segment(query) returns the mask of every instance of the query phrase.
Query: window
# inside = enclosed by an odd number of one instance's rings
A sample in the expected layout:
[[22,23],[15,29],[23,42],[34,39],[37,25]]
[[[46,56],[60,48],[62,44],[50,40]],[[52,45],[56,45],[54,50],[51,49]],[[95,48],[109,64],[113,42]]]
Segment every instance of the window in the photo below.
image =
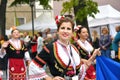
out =
[[15,25],[16,23],[16,27],[17,26],[21,25],[25,23],[25,18],[16,18]]

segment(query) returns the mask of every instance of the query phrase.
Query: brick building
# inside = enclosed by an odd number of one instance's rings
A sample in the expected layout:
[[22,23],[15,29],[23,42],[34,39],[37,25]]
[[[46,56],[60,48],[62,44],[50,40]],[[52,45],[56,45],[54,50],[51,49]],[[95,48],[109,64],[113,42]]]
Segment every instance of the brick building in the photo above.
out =
[[26,4],[18,5],[13,7],[9,7],[11,3],[13,0],[8,0],[6,12],[6,29],[9,29],[10,27],[20,25],[25,23],[31,20],[31,10],[30,6]]

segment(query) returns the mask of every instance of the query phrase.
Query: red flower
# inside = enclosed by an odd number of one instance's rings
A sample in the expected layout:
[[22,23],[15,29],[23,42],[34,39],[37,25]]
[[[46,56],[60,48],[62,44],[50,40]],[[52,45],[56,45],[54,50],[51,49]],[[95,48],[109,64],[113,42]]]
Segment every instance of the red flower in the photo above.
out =
[[68,76],[73,76],[75,74],[73,70],[69,71],[66,73]]

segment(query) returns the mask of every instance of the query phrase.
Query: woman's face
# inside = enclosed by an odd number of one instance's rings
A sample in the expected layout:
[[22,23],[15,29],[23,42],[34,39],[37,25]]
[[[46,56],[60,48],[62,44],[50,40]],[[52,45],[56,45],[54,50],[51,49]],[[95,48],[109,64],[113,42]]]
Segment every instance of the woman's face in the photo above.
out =
[[116,32],[120,31],[119,30],[119,26],[115,27]]
[[20,37],[20,32],[18,30],[14,30],[12,33],[12,37],[15,39],[21,38]]
[[58,33],[60,41],[64,42],[68,42],[70,39],[73,33],[72,28],[72,24],[69,22],[63,22],[59,28]]
[[103,28],[102,30],[102,34],[105,34],[103,35],[108,34],[108,29],[107,28]]
[[77,34],[81,37],[79,38],[82,39],[86,40],[87,39],[89,35],[88,34],[88,30],[86,28],[82,28],[81,31],[81,33]]

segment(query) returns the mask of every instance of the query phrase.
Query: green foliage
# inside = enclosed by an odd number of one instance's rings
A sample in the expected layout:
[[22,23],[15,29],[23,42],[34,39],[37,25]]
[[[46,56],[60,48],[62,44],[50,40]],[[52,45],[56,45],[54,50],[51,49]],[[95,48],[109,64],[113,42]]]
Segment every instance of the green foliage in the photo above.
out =
[[[82,21],[88,16],[90,16],[94,18],[96,16],[94,16],[98,11],[99,13],[98,8],[98,4],[92,0],[70,0],[63,3],[63,8],[61,12],[61,15],[63,15],[67,12],[68,12],[70,16],[71,12],[72,14],[74,10],[74,7],[79,6],[79,10],[77,12],[75,16],[75,19],[77,19],[81,21]],[[43,8],[47,10],[48,9],[52,9],[50,5],[49,6],[49,1],[51,0],[39,0],[41,6],[42,4]],[[18,4],[22,4],[27,3],[28,5],[30,0],[14,0],[12,4],[10,5],[12,6],[16,6]],[[53,0],[56,1],[61,1],[59,0]]]
[[[30,4],[30,0],[14,0],[10,6],[10,7],[15,6],[17,6],[17,4]],[[49,4],[49,0],[39,0],[40,4],[41,5],[42,5],[44,9],[52,9],[52,8]],[[33,0],[31,1],[36,1],[34,0]]]
[[78,4],[78,0],[70,0],[69,2],[67,1],[62,4],[63,8],[61,12],[61,15],[64,15],[67,11],[70,15],[73,11],[73,6],[77,6]]
[[44,9],[52,9],[52,8],[49,4],[49,0],[39,0],[40,4],[41,5],[42,5]]
[[29,4],[29,0],[14,0],[10,6],[10,7],[15,6],[17,6],[17,4],[25,4],[25,3]]
[[98,4],[95,2],[91,0],[69,0],[71,1],[67,1],[63,3],[63,8],[61,12],[62,16],[63,15],[67,12],[70,14],[73,12],[73,8],[77,6],[79,7],[79,8],[75,16],[75,19],[77,19],[81,21],[83,21],[83,19],[84,19],[88,16],[90,16],[94,18],[95,16],[94,15],[98,12],[99,12],[98,8]]

